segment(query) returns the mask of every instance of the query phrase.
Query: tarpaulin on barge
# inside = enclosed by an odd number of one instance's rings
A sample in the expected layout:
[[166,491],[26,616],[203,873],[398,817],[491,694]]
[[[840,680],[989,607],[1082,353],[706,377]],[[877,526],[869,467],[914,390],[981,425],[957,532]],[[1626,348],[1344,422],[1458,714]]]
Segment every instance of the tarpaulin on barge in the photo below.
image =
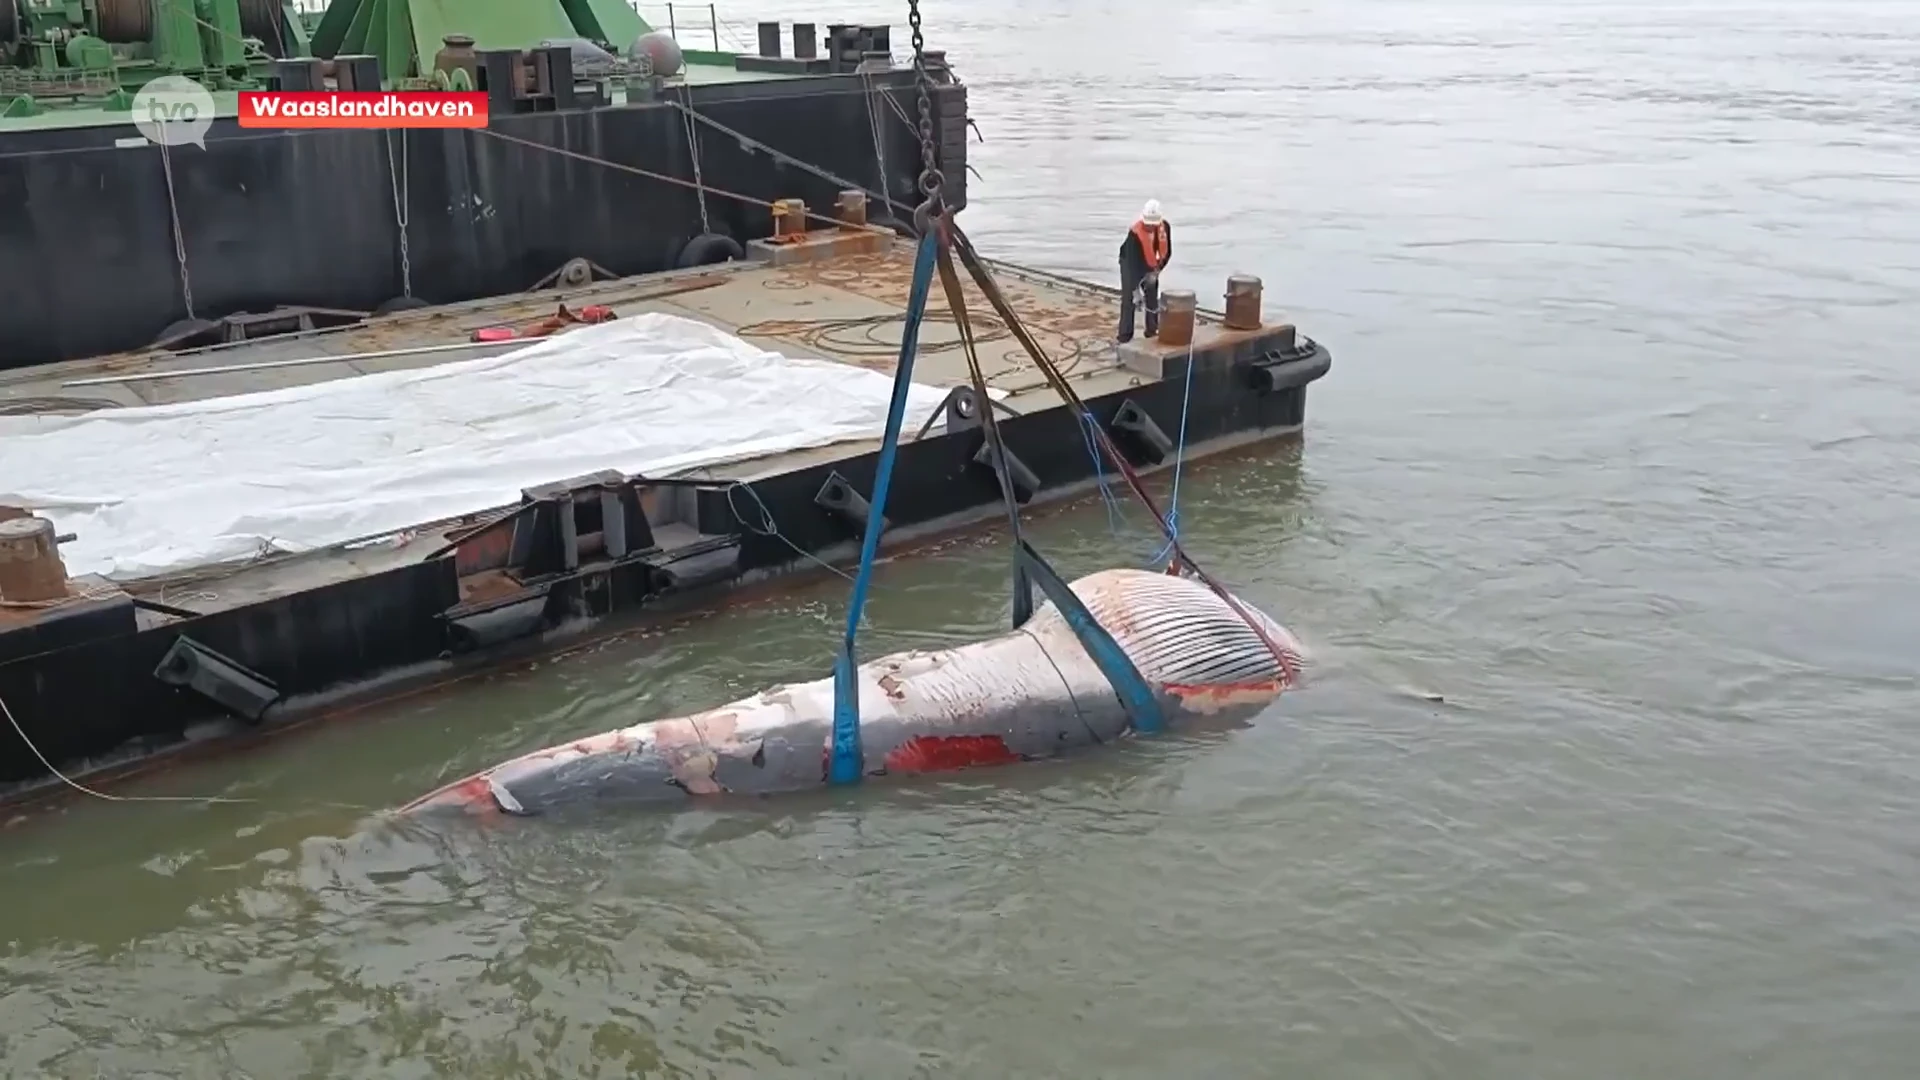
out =
[[[78,538],[60,549],[70,572],[130,579],[252,556],[266,548],[297,551],[367,537],[517,501],[521,489],[603,469],[653,475],[882,434],[892,376],[839,363],[780,355],[693,319],[649,312],[583,328],[502,355],[243,395],[159,406],[104,410],[75,417],[0,417],[0,502],[32,508]],[[940,407],[946,391],[916,383],[907,402],[909,425],[920,425]]]

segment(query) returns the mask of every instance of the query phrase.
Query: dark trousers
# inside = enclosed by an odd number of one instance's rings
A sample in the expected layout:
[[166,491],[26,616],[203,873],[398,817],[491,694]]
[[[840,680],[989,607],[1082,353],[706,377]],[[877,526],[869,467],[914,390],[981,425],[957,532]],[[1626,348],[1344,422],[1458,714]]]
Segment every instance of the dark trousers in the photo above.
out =
[[1144,303],[1146,336],[1150,338],[1157,336],[1159,324],[1158,291],[1158,276],[1150,274],[1142,278],[1136,276],[1124,265],[1121,274],[1122,299],[1117,338],[1118,342],[1125,343],[1133,339],[1135,320],[1135,290],[1139,289]]

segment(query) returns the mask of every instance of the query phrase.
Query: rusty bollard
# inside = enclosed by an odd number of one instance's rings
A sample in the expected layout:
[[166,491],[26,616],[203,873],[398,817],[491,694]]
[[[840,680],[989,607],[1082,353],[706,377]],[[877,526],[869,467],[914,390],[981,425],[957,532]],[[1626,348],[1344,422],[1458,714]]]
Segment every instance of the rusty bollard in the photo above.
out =
[[34,515],[0,521],[0,599],[18,604],[58,600],[67,597],[66,572],[58,551],[55,529],[51,521]]
[[1161,312],[1157,341],[1160,346],[1184,347],[1192,344],[1195,325],[1197,297],[1192,290],[1166,290],[1160,294]]
[[802,239],[807,231],[807,208],[804,199],[787,198],[776,201],[773,206],[774,234],[773,238],[775,242]]
[[836,203],[836,216],[845,231],[864,231],[867,221],[867,194],[859,190],[844,190],[839,193]]
[[1261,325],[1262,282],[1260,278],[1249,275],[1232,275],[1228,279],[1225,297],[1225,317],[1224,324],[1229,330],[1246,331],[1259,329]]

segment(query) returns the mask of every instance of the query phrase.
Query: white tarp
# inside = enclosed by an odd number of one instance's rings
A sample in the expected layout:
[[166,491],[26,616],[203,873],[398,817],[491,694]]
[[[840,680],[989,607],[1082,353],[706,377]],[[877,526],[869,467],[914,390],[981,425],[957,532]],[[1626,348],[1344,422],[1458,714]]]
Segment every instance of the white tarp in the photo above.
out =
[[[422,369],[387,372],[278,390],[160,406],[102,410],[77,417],[0,417],[0,503],[27,506],[78,538],[61,549],[70,574],[97,573],[124,579],[252,556],[264,548],[297,551],[385,533],[518,500],[520,489],[604,469],[654,475],[881,434],[893,384],[890,376],[837,363],[780,356],[698,321],[651,312],[577,330],[504,354]],[[907,437],[940,405],[946,391],[915,384],[908,401]]]

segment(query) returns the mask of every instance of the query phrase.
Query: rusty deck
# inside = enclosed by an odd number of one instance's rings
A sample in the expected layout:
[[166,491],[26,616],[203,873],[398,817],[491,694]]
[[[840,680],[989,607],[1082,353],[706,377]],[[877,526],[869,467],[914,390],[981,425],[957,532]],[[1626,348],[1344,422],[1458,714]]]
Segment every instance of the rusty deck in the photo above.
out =
[[[532,328],[561,308],[609,307],[615,317],[658,311],[700,320],[773,351],[893,373],[897,365],[913,263],[911,244],[891,242],[875,253],[836,254],[779,265],[747,261],[419,309],[370,319],[358,325],[169,353],[125,354],[0,375],[0,412],[74,414],[104,408],[161,405],[261,392],[395,370],[435,367],[507,350],[473,342],[476,332],[500,327]],[[203,613],[270,600],[420,560],[491,509],[477,506],[474,513],[361,544],[219,565],[100,586]],[[1109,290],[997,263],[995,278],[1025,325],[1083,399],[1138,385],[1151,378],[1128,364],[1111,339],[1118,297]],[[1011,332],[969,279],[963,286],[985,381],[1021,414],[1062,404]],[[943,388],[966,385],[969,379],[957,324],[945,303],[930,302],[921,331],[914,381]],[[878,440],[858,440],[765,455],[723,466],[686,470],[683,478],[744,482],[872,452]],[[1234,337],[1214,315],[1201,314],[1196,337]],[[483,600],[488,580],[483,576],[462,581],[462,600]],[[659,529],[664,544],[693,537],[689,527],[668,522]],[[166,617],[143,611],[142,623],[164,622]]]
[[[471,344],[472,334],[487,327],[530,327],[565,305],[573,309],[602,304],[619,316],[659,311],[697,319],[775,351],[892,373],[897,358],[912,267],[911,247],[897,243],[887,251],[778,266],[740,262],[420,309],[370,319],[358,325],[176,352],[122,354],[0,374],[0,412],[73,414],[104,408],[167,404],[286,388],[391,370],[425,368],[502,352],[502,348]],[[1128,378],[1111,339],[1118,299],[1104,289],[997,265],[1004,293],[1036,337],[1084,396]],[[1019,399],[1041,394],[1056,402],[1017,342],[969,280],[964,287],[988,383]],[[930,302],[923,328],[915,380],[933,385],[962,385],[967,378],[956,325],[943,302]],[[441,348],[434,352],[379,356],[424,348]]]

